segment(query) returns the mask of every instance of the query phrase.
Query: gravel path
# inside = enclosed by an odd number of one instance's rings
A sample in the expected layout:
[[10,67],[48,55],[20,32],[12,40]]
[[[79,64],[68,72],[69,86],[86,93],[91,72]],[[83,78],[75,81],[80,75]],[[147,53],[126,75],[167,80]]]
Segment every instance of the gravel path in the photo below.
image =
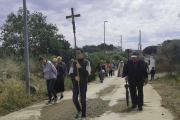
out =
[[[41,115],[42,117],[38,119],[40,120],[76,120],[78,119],[74,119],[73,115],[76,113],[76,110],[74,105],[71,99],[69,100],[64,100],[59,103],[48,106],[43,108],[43,110],[41,111]],[[93,99],[88,99],[87,102],[87,116],[91,118],[98,117],[102,115],[105,111],[107,111],[109,106],[108,106],[110,102],[109,100],[102,100],[100,97],[101,96],[105,96],[105,95],[110,93],[114,90],[116,85],[112,85],[102,90],[98,93],[97,93],[99,97],[97,98]],[[111,109],[112,111],[114,107],[111,107]]]

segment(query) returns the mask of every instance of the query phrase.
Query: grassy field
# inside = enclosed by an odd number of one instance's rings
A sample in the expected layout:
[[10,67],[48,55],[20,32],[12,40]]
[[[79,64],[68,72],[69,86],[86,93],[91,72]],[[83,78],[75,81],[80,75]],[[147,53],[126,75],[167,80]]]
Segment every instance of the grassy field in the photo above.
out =
[[[42,75],[41,71],[39,70],[38,66],[40,66],[39,63],[33,62],[33,60],[30,60],[30,84],[38,87],[38,91],[35,93],[31,93],[30,96],[27,96],[26,92],[25,83],[24,78],[25,80],[24,68],[24,64],[22,63],[14,63],[13,61],[9,60],[1,60],[0,58],[0,62],[4,64],[0,64],[0,71],[6,71],[7,74],[5,78],[1,76],[0,79],[0,116],[2,116],[14,111],[16,111],[23,108],[33,104],[41,101],[45,99],[48,99],[47,89],[46,86],[46,82]],[[72,83],[70,78],[68,77],[66,77],[65,82],[65,90],[68,90],[72,88]]]
[[157,74],[157,75],[154,81],[150,81],[150,83],[154,88],[160,95],[162,98],[162,102],[161,102],[163,107],[167,108],[174,116],[174,120],[180,120],[180,77],[172,75],[161,74]]

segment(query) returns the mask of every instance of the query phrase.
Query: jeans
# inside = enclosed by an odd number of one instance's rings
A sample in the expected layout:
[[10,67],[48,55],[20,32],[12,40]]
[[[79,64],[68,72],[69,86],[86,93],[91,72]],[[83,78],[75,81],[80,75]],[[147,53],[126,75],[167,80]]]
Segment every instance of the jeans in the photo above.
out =
[[86,117],[86,96],[87,88],[87,84],[80,84],[80,89],[81,103],[82,109],[81,111],[80,105],[78,101],[78,96],[79,92],[78,85],[73,85],[73,102],[78,112],[79,110],[79,112],[82,111],[82,117]]
[[[144,106],[143,105],[143,82],[141,83],[129,83],[129,87],[131,96],[132,104],[134,105],[138,105],[140,107]],[[138,95],[137,93],[138,90]]]
[[106,77],[108,77],[108,70],[106,70]]
[[51,92],[54,96],[54,98],[57,98],[56,92],[54,90],[54,86],[56,79],[49,79],[51,80],[46,80],[46,84],[49,98],[50,102],[52,97]]
[[103,81],[104,77],[103,74],[99,74],[100,81]]

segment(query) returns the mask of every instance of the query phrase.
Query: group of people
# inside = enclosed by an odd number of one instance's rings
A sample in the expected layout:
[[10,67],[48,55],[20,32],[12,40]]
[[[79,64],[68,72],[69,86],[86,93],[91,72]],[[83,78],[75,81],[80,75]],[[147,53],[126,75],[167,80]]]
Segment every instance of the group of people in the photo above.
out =
[[[88,77],[91,73],[91,71],[90,62],[87,60],[83,58],[83,53],[84,53],[82,49],[78,48],[76,51],[77,61],[71,59],[71,61],[70,65],[67,71],[66,65],[63,61],[62,63],[62,59],[60,56],[56,58],[53,59],[52,62],[45,59],[46,58],[41,57],[40,56],[39,61],[43,66],[43,70],[44,76],[46,80],[46,84],[49,98],[48,102],[46,104],[48,105],[52,103],[52,101],[53,99],[55,104],[56,103],[58,99],[57,93],[60,93],[60,99],[63,99],[64,85],[64,80],[67,75],[69,75],[72,81],[73,85],[73,102],[77,110],[77,112],[74,117],[77,118],[80,116],[80,112],[81,114],[82,120],[85,120],[86,116],[86,95],[87,89]],[[81,99],[79,104],[78,99],[78,95],[80,94],[80,99]],[[52,93],[53,95],[54,98],[52,98]],[[69,73],[67,72],[68,70],[69,72]],[[79,92],[80,89],[80,93]]]
[[115,60],[110,61],[109,63],[105,61],[101,60],[100,60],[96,66],[95,70],[97,71],[99,78],[101,83],[103,83],[103,81],[105,78],[106,77],[110,76],[109,77],[115,76],[115,71],[117,66],[118,71],[117,76],[118,77],[122,77],[124,64],[123,65],[123,61],[119,62],[119,59],[116,64],[114,61]]
[[[67,70],[65,63],[62,62],[62,58],[60,57],[54,58],[51,64],[51,62],[42,57],[39,58],[39,62],[43,64],[43,69],[44,77],[46,78],[47,92],[48,90],[49,99],[47,103],[46,102],[47,105],[52,103],[52,100],[56,103],[58,99],[57,94],[59,91],[60,93],[60,99],[64,98],[63,97],[64,87],[64,81],[65,77],[69,74],[69,75],[72,80],[73,86],[73,91],[72,89],[73,95],[73,102],[77,110],[77,112],[74,117],[77,118],[81,115],[82,120],[86,120],[86,98],[87,88],[88,78],[91,73],[91,69],[89,61],[83,58],[84,53],[82,49],[78,48],[76,51],[77,59],[76,61],[72,59],[71,58],[71,63]],[[124,63],[123,61],[117,61],[117,63],[114,62],[114,60],[109,63],[105,62],[107,61],[100,60],[96,67],[96,70],[99,76],[101,82],[103,83],[104,78],[109,76],[110,77],[115,76],[115,72],[116,66],[118,71],[117,73],[117,77],[124,77],[125,81],[129,83],[130,92],[132,103],[132,108],[136,108],[138,106],[139,110],[142,110],[143,102],[143,89],[144,83],[147,84],[148,82],[148,75],[149,69],[148,65],[144,60],[144,58],[139,59],[139,55],[137,52],[133,52],[132,55],[129,56],[129,60]],[[150,73],[152,74],[151,79],[155,78],[154,77],[155,71],[153,68]],[[78,101],[78,95],[80,94],[80,104]],[[53,94],[54,98],[52,99],[52,95],[50,94]],[[80,89],[80,93],[79,92]]]
[[[52,103],[52,99],[56,103],[58,99],[57,94],[58,93],[60,93],[60,99],[63,99],[64,85],[64,80],[67,75],[67,70],[66,65],[63,61],[62,63],[62,57],[58,56],[58,57],[53,59],[52,62],[45,59],[46,58],[41,57],[40,56],[39,61],[43,66],[43,73],[46,80],[46,84],[49,98],[48,102],[46,103],[47,105]],[[53,99],[52,97],[52,93],[54,97]]]

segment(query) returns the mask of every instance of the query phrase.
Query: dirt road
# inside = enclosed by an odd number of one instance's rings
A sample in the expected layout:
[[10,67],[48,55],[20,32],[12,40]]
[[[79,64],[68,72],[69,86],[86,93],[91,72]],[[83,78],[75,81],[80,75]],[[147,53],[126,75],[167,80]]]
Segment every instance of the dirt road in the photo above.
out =
[[[87,100],[87,120],[110,120],[108,119],[116,120],[120,120],[118,119],[125,120],[173,120],[174,117],[170,114],[170,112],[163,107],[161,107],[161,98],[158,93],[154,90],[150,84],[146,85],[144,88],[144,107],[143,111],[139,111],[138,109],[131,109],[129,106],[129,109],[126,105],[125,96],[125,90],[124,86],[125,82],[124,79],[114,76],[115,77],[105,79],[104,83],[100,83],[98,80],[93,82],[88,85]],[[44,105],[46,101],[44,101],[41,103],[32,106],[22,110],[10,114],[2,117],[0,117],[0,120],[76,120],[72,117],[76,111],[72,101],[72,91],[67,91],[64,96],[65,96],[63,100],[59,100],[58,103],[51,105],[48,106]]]

